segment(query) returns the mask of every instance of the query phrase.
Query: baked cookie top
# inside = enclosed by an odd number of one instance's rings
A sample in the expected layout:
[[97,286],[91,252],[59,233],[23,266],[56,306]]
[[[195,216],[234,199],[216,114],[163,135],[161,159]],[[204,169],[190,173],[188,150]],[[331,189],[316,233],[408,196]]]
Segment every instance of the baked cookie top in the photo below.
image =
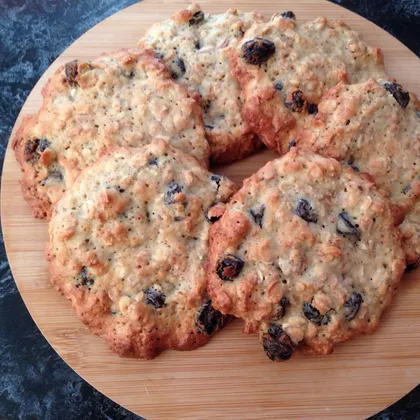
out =
[[232,198],[221,218],[211,227],[208,274],[208,288],[215,308],[226,314],[231,314],[246,320],[245,330],[252,331],[259,327],[263,346],[268,356],[274,360],[284,360],[290,358],[297,346],[309,352],[324,354],[332,351],[334,345],[355,335],[372,331],[378,324],[380,316],[391,300],[405,267],[404,254],[400,242],[400,234],[394,226],[389,202],[377,191],[372,183],[362,178],[349,167],[342,167],[338,161],[316,155],[299,154],[295,147],[288,154],[267,164],[244,182],[243,186]]
[[165,349],[188,350],[205,344],[213,333],[223,326],[226,317],[214,309],[207,294],[204,265],[207,257],[209,226],[222,212],[224,204],[236,189],[235,185],[225,177],[211,174],[201,167],[194,158],[158,139],[143,148],[112,148],[94,165],[84,170],[54,209],[49,228],[50,242],[47,248],[47,256],[50,262],[51,281],[59,291],[71,300],[76,313],[92,332],[102,337],[114,352],[124,356],[152,358]]
[[307,120],[317,113],[317,104],[327,89],[342,81],[349,83],[358,83],[373,77],[380,79],[387,79],[380,50],[367,45],[360,36],[340,20],[327,20],[324,16],[302,24],[297,24],[294,12],[285,12],[273,16],[269,22],[255,23],[246,31],[240,45],[231,54],[231,64],[232,70],[242,88],[245,102],[242,113],[243,118],[261,138],[267,146],[281,154],[287,152],[290,143],[293,144],[296,128],[305,125]]
[[128,146],[146,146],[156,135],[171,142],[174,146],[194,155],[204,165],[208,165],[209,147],[205,136],[201,110],[196,100],[191,97],[185,88],[174,82],[164,65],[150,51],[134,50],[123,50],[115,53],[103,55],[94,61],[73,61],[59,68],[43,89],[44,100],[41,108],[35,115],[27,116],[23,121],[13,141],[16,156],[24,172],[22,188],[25,197],[31,206],[34,217],[49,218],[52,205],[58,201],[82,169],[95,163],[102,149],[113,145]]
[[[377,186],[392,202],[396,224],[400,224],[406,214],[420,199],[420,104],[417,96],[404,90],[399,84],[390,82],[379,83],[372,78],[365,83],[350,85],[341,83],[329,90],[323,97],[318,105],[318,112],[309,128],[296,134],[297,147],[347,162],[357,171],[362,172],[364,176],[371,176]],[[412,251],[408,254],[417,254],[417,260],[420,256],[418,251],[420,244],[419,229],[413,229],[418,233],[411,237]],[[406,225],[411,222],[407,220]]]
[[211,158],[214,163],[224,163],[242,158],[260,148],[261,144],[241,117],[242,99],[241,89],[229,69],[229,51],[241,41],[245,30],[254,22],[264,21],[262,15],[255,13],[244,13],[230,8],[226,13],[213,15],[205,13],[195,3],[185,10],[175,13],[171,19],[154,25],[148,30],[144,38],[139,42],[139,46],[153,49],[168,67],[174,79],[185,86],[197,91],[203,112],[206,134],[211,147]]

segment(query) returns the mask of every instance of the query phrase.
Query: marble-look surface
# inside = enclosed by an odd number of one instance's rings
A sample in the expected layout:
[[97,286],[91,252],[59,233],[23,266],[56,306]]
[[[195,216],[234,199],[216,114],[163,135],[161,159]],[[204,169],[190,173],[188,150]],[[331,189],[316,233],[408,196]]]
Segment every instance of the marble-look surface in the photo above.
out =
[[[49,345],[35,325],[25,307],[11,275],[4,249],[2,235],[0,231],[0,419],[130,419],[141,419],[117,405],[90,386],[65,364]],[[132,0],[0,0],[0,161],[2,166],[7,142],[16,118],[26,98],[39,78],[52,62],[67,46],[95,24],[112,14],[136,2]],[[379,25],[398,38],[420,56],[420,0],[335,0],[335,2],[360,14]],[[372,418],[379,420],[414,419],[420,420],[420,386],[397,403]]]

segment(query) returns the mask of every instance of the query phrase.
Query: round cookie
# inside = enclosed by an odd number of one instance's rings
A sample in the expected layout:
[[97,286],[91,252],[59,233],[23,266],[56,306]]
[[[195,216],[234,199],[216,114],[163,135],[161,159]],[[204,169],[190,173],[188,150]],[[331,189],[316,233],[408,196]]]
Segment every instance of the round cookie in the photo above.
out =
[[390,303],[405,266],[404,255],[400,241],[400,234],[394,226],[389,202],[377,191],[372,183],[362,178],[350,167],[342,167],[338,161],[316,155],[299,154],[295,147],[288,154],[267,164],[244,182],[243,186],[232,198],[221,218],[211,227],[208,272],[208,289],[215,308],[226,314],[230,314],[245,319],[245,332],[251,332],[259,328],[264,349],[271,360],[287,360],[298,347],[310,353],[324,354],[332,352],[336,344],[360,333],[369,333],[377,327],[381,314]]
[[195,3],[186,9],[174,14],[172,19],[156,24],[149,29],[143,39],[139,41],[139,46],[153,49],[168,67],[175,80],[187,87],[197,91],[203,112],[206,133],[211,149],[211,161],[216,164],[225,163],[243,158],[261,148],[262,144],[241,117],[242,101],[241,89],[230,71],[229,64],[229,51],[240,42],[245,30],[254,22],[264,21],[262,15],[255,13],[243,13],[230,8],[226,13],[213,15],[205,13]]
[[231,54],[231,64],[232,70],[242,88],[245,101],[242,112],[243,118],[260,137],[267,146],[282,155],[294,144],[296,130],[300,127],[304,127],[317,111],[317,104],[327,89],[342,81],[349,83],[359,83],[371,77],[386,79],[381,51],[364,43],[360,36],[341,21],[337,20],[328,20],[323,17],[298,25],[293,11],[275,14],[269,22],[255,23],[246,31],[240,44]]
[[201,110],[196,100],[191,97],[185,88],[174,82],[164,65],[154,55],[152,51],[132,50],[122,50],[115,53],[103,55],[92,62],[74,60],[59,68],[43,89],[44,100],[41,108],[36,114],[25,117],[13,141],[13,147],[24,174],[22,189],[25,198],[31,206],[34,217],[49,218],[52,206],[60,199],[67,187],[71,185],[82,169],[93,164],[103,148],[116,145],[125,146],[145,146],[156,136],[171,142],[174,146],[194,155],[203,165],[208,165],[209,147],[205,136]]
[[225,324],[226,317],[213,308],[207,293],[204,265],[207,257],[209,225],[218,218],[227,200],[236,189],[235,185],[225,177],[211,174],[201,167],[194,158],[168,145],[165,141],[158,139],[143,148],[118,148],[108,150],[95,165],[85,169],[54,208],[49,228],[50,241],[47,247],[47,257],[50,262],[51,280],[57,290],[70,300],[76,313],[92,332],[102,337],[113,351],[122,356],[152,358],[165,349],[188,350],[205,344],[215,332]]
[[[406,213],[411,212],[411,208],[420,200],[420,104],[416,95],[406,91],[397,83],[386,82],[381,84],[370,78],[366,83],[350,85],[340,83],[325,94],[318,105],[318,113],[309,127],[296,134],[296,142],[298,148],[338,159],[348,163],[365,176],[371,176],[377,186],[391,201],[396,224],[400,224]],[[416,210],[404,223],[404,239],[409,265],[420,258],[420,230],[414,226],[410,227],[411,222],[416,224]],[[405,235],[409,235],[410,239],[405,241]]]

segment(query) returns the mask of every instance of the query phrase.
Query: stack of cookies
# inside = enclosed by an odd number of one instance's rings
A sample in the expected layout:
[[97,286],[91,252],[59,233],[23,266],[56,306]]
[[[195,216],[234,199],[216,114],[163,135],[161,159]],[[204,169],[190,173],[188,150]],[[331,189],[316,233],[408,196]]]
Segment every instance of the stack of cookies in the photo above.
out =
[[[393,297],[404,271],[416,269],[420,256],[420,102],[386,74],[380,49],[371,47],[342,22],[321,18],[298,25],[293,11],[276,14],[268,21],[259,13],[243,13],[231,9],[220,15],[205,14],[197,4],[150,28],[136,48],[103,55],[90,62],[75,60],[58,69],[43,89],[44,102],[36,114],[25,117],[12,143],[24,175],[21,189],[35,217],[49,220],[50,240],[46,248],[51,280],[57,290],[70,300],[77,315],[93,333],[102,337],[113,351],[123,356],[151,359],[165,349],[190,350],[204,344],[234,316],[243,320],[245,333],[258,333],[265,353],[271,360],[286,361],[299,349],[310,354],[330,354],[336,344],[358,334],[373,332]],[[280,155],[238,186],[225,177],[209,172],[209,165],[227,164],[258,152],[266,146]]]

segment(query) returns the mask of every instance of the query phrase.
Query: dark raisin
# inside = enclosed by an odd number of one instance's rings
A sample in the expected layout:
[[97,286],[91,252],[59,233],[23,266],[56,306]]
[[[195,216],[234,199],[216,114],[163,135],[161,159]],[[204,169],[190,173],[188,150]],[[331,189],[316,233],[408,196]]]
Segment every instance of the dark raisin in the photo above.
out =
[[233,278],[239,275],[244,265],[244,261],[242,261],[239,257],[230,254],[223,257],[218,261],[216,271],[217,275],[223,280],[228,281],[233,281]]
[[39,139],[30,139],[32,140],[28,140],[25,145],[25,152],[26,154],[30,154],[34,153],[37,149],[39,144]]
[[204,19],[204,14],[201,10],[196,12],[192,16],[189,21],[189,25],[197,25],[201,23]]
[[151,156],[148,161],[148,164],[152,166],[157,166],[158,164],[158,158],[154,156]]
[[285,17],[283,18],[292,19],[296,19],[296,18],[295,14],[291,11],[286,11],[282,13],[281,12],[281,16]]
[[158,59],[162,60],[164,56],[160,51],[156,50],[154,50],[155,56]]
[[77,284],[83,286],[92,287],[94,283],[94,279],[88,275],[87,271],[87,267],[82,267],[77,280]]
[[419,260],[415,261],[411,263],[409,263],[406,265],[405,272],[409,272],[415,270],[419,265]]
[[222,215],[223,209],[224,208],[216,208],[216,207],[219,203],[214,202],[216,203],[212,203],[204,213],[204,214],[206,221],[212,224],[219,220]]
[[214,126],[210,125],[205,125],[204,127],[209,130],[213,130],[214,128]]
[[274,87],[276,90],[281,91],[284,87],[284,85],[282,81],[277,81],[276,83],[275,81]]
[[181,78],[184,75],[186,70],[184,61],[177,55],[175,59],[172,62],[169,69],[171,75],[173,79],[177,79]]
[[197,326],[199,330],[205,332],[209,335],[211,335],[220,329],[224,327],[229,316],[224,315],[219,311],[213,308],[211,301],[209,301],[203,305],[200,310],[197,317]]
[[308,103],[307,106],[307,110],[308,114],[317,114],[318,112],[318,105],[314,103]]
[[164,200],[167,205],[175,203],[175,195],[182,192],[184,188],[177,183],[178,182],[172,181],[167,187]]
[[345,317],[346,321],[351,321],[356,315],[360,308],[360,306],[363,301],[361,294],[356,292],[353,292],[349,299],[344,303],[345,311],[344,309]]
[[65,73],[67,81],[70,86],[76,86],[77,84],[76,77],[77,79],[78,73],[78,60],[74,60],[65,64]]
[[198,42],[200,41],[196,41],[195,46],[195,47],[198,51],[201,47],[200,43]]
[[262,343],[265,353],[271,360],[276,361],[282,361],[290,359],[294,351],[294,347],[292,342],[290,338],[280,326],[273,324],[268,329],[267,333],[263,334],[262,339]]
[[338,216],[336,228],[338,233],[345,235],[349,234],[354,236],[358,239],[360,239],[361,235],[361,233],[360,229],[351,222],[350,219],[349,215],[345,212],[341,212]]
[[406,108],[408,105],[410,101],[410,96],[408,92],[404,90],[400,84],[392,82],[387,82],[382,86],[388,91],[392,94],[394,98],[397,102],[402,108]]
[[245,42],[242,46],[242,56],[246,62],[250,64],[257,65],[267,62],[270,57],[275,53],[275,44],[271,41],[264,38],[257,38]]
[[183,221],[184,219],[184,217],[180,216],[175,216],[174,219],[174,221],[179,222],[179,221]]
[[118,191],[121,193],[124,193],[125,191],[126,190],[120,187],[118,187]]
[[323,316],[319,311],[318,309],[313,306],[310,302],[304,302],[302,307],[303,313],[307,319],[314,323],[318,325],[321,325],[324,317]]
[[221,178],[223,178],[219,175],[211,175],[211,180],[217,184],[217,186],[220,186]]
[[153,287],[150,287],[144,290],[144,291],[146,303],[155,307],[156,308],[160,308],[164,306],[166,297],[164,293],[163,292],[158,290]]
[[311,223],[317,223],[317,215],[314,209],[308,201],[304,199],[299,199],[296,206],[296,214],[304,220]]
[[302,91],[299,90],[292,93],[292,100],[290,101],[285,101],[285,106],[295,112],[301,112],[303,109],[305,102]]
[[285,314],[286,310],[290,305],[290,303],[286,296],[283,296],[281,300],[278,303],[277,311],[273,317],[273,319],[275,319],[277,320],[282,318]]
[[420,117],[420,111],[416,111],[416,114],[419,119]]
[[262,205],[256,207],[252,209],[250,209],[250,213],[255,223],[261,228],[262,228],[263,220],[266,206],[264,204],[260,204]]
[[38,148],[40,152],[42,152],[46,150],[50,146],[50,142],[46,139],[42,138],[43,139],[39,139]]
[[295,140],[290,140],[292,141],[289,141],[288,145],[289,147],[289,151],[290,149],[290,148],[295,147],[297,144]]
[[210,179],[214,182],[215,182],[217,187],[216,190],[216,195],[218,194],[222,179],[222,176],[218,175],[211,175]]

